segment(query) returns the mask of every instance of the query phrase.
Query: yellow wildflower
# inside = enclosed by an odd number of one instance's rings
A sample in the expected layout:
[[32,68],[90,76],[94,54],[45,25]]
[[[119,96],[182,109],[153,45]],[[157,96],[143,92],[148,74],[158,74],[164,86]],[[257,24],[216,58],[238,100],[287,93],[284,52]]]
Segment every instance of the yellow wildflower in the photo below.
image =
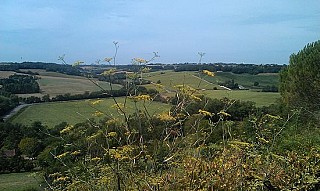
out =
[[99,100],[92,101],[91,103],[92,105],[96,105],[103,101],[104,100],[97,99]]
[[80,150],[79,150],[72,152],[71,155],[79,155],[81,153]]
[[163,112],[165,113],[162,113],[158,115],[158,119],[162,120],[163,121],[173,121],[176,119],[172,116],[171,116],[170,112],[166,113],[168,112]]
[[102,75],[106,76],[111,75],[115,73],[116,69],[112,68],[112,69],[107,70],[102,73]]
[[224,111],[220,111],[218,114],[218,115],[228,117],[232,116]]
[[260,137],[261,138],[258,138],[259,141],[266,144],[270,142],[269,141],[265,139]]
[[109,132],[107,135],[107,137],[116,137],[117,135],[117,133],[115,132]]
[[91,161],[96,162],[102,159],[99,157],[94,157],[96,158],[91,158]]
[[130,145],[125,145],[122,147],[122,151],[125,153],[129,153],[133,151],[134,149],[135,148]]
[[55,157],[60,159],[66,157],[69,153],[70,152],[65,152]]
[[101,135],[102,135],[102,131],[100,129],[98,132],[93,134],[85,139],[89,140],[87,141],[92,141],[96,139]]
[[149,67],[143,67],[141,71],[144,73],[146,73],[150,72],[151,68]]
[[58,172],[51,174],[49,174],[49,177],[57,177],[62,176],[62,174]]
[[151,99],[150,95],[144,94],[137,96],[130,97],[135,100],[143,100],[144,101],[151,100]]
[[210,116],[211,118],[214,114],[210,112],[200,109],[199,108],[198,112],[203,115],[206,116]]
[[64,182],[70,179],[68,178],[70,177],[62,177],[62,176],[58,178],[53,181],[53,182],[57,183],[55,182]]
[[103,113],[99,111],[95,111],[94,115],[93,113],[92,115],[96,117],[99,117],[103,115],[105,113]]
[[268,114],[266,114],[265,117],[267,117],[271,119],[277,119],[275,120],[283,119],[279,116],[276,116]]
[[73,125],[69,125],[67,126],[59,132],[62,134],[63,133],[66,133],[72,130],[73,129]]
[[134,58],[133,61],[133,63],[144,64],[148,62],[144,59],[142,58]]
[[71,65],[74,67],[77,66],[85,62],[81,61],[77,61]]
[[213,77],[216,75],[214,73],[208,70],[203,70],[202,73],[209,76]]
[[193,88],[187,85],[177,85],[173,87],[179,90],[179,91],[183,93],[190,94],[190,95],[195,92],[196,92],[196,89]]
[[121,110],[123,111],[125,109],[125,105],[122,103],[116,103],[114,104],[110,107],[117,109],[118,111]]
[[191,95],[191,98],[197,101],[202,101],[202,99],[194,95]]

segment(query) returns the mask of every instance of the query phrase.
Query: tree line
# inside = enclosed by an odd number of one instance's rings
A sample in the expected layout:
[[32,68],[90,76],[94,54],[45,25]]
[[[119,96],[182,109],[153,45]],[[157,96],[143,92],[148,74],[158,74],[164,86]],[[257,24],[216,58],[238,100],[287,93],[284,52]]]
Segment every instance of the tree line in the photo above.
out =
[[191,64],[187,63],[189,64],[173,65],[175,66],[174,71],[198,71],[205,70],[214,71],[231,72],[237,74],[239,74],[246,73],[255,75],[261,73],[277,73],[281,71],[282,69],[286,67],[285,65],[267,64],[263,65],[263,64],[258,65],[256,64],[226,64],[222,63],[208,64]]
[[40,91],[40,87],[37,81],[38,78],[36,76],[24,75],[19,75],[15,74],[10,76],[9,77],[9,78],[4,79],[0,79],[0,81],[1,89],[4,91],[9,92],[12,94],[20,94],[39,93]]
[[7,62],[3,62],[1,63],[0,64],[0,71],[15,71],[19,73],[24,73],[20,70],[25,69],[41,69],[45,70],[49,72],[56,72],[65,74],[70,75],[82,76],[82,68],[72,67],[72,65],[62,64],[51,63],[35,62],[29,62],[15,63]]

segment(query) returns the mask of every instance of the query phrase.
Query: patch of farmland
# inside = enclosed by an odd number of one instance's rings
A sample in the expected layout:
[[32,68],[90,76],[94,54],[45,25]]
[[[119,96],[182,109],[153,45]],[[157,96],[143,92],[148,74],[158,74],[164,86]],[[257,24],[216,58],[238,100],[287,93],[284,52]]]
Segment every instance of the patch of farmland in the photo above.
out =
[[[50,128],[62,122],[67,122],[73,124],[81,122],[87,120],[91,118],[97,119],[101,119],[104,117],[118,117],[122,118],[123,116],[119,113],[115,107],[112,107],[115,103],[113,99],[107,98],[102,100],[99,104],[93,105],[91,103],[99,99],[87,100],[74,101],[60,102],[56,102],[36,104],[29,106],[25,108],[20,112],[9,120],[14,123],[19,123],[29,125],[36,121],[41,121],[45,125],[46,125]],[[146,101],[145,105],[150,115],[154,115],[161,112],[170,110],[171,105],[158,102]],[[136,110],[134,102],[129,99],[126,102],[125,112],[132,113]],[[145,110],[142,101],[137,103],[137,109],[143,111]],[[125,103],[125,98],[121,97],[115,99],[119,103]],[[104,114],[98,117],[94,115],[96,111],[104,112],[102,113]]]
[[197,73],[195,72],[188,72],[190,71],[184,72],[164,71],[159,71],[157,72],[153,72],[145,74],[145,79],[150,80],[154,83],[159,83],[165,87],[166,89],[173,90],[175,89],[174,86],[179,85],[187,85],[196,89],[212,89],[215,87],[219,89],[221,89],[218,85],[213,83],[206,79],[201,79]]

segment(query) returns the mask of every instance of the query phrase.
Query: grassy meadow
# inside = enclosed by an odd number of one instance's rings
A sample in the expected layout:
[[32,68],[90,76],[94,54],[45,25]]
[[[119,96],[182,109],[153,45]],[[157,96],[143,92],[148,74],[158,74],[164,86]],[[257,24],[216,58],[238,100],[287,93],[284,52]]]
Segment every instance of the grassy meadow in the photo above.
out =
[[[100,119],[106,116],[111,117],[121,117],[120,113],[118,112],[116,108],[112,107],[115,103],[113,99],[109,98],[110,99],[101,99],[102,101],[98,104],[94,105],[91,103],[98,99],[90,100],[86,100],[74,101],[47,103],[35,104],[27,107],[21,110],[17,115],[13,116],[14,117],[9,120],[13,123],[19,123],[27,125],[31,124],[36,121],[41,121],[42,123],[50,128],[62,122],[67,122],[70,124],[75,124],[86,120],[91,118]],[[149,114],[152,115],[166,111],[170,110],[170,105],[157,102],[146,101],[145,105],[148,109]],[[133,101],[127,98],[126,108],[126,112],[131,113],[135,112],[135,105]],[[137,109],[144,111],[143,103],[144,102],[141,101],[137,102]],[[125,103],[125,98],[116,98],[118,103]],[[96,116],[94,115],[97,110],[105,114],[101,116]]]
[[[31,69],[30,71],[39,73],[38,77],[41,78],[38,80],[39,86],[40,84],[41,93],[35,94],[30,94],[18,95],[22,97],[27,97],[32,95],[41,97],[44,95],[49,94],[51,97],[68,93],[72,94],[81,94],[87,91],[91,92],[93,91],[97,91],[101,90],[100,88],[95,85],[88,79],[84,77],[78,76],[74,76],[53,72],[47,72],[44,70],[33,70]],[[110,89],[109,82],[97,81],[95,82],[105,89]],[[112,87],[114,89],[120,89],[122,86],[118,84],[113,84]]]
[[44,190],[39,186],[41,182],[40,177],[36,176],[33,176],[32,173],[28,172],[24,172],[26,173],[16,173],[4,174],[0,174],[0,190],[3,191],[15,191],[32,190]]

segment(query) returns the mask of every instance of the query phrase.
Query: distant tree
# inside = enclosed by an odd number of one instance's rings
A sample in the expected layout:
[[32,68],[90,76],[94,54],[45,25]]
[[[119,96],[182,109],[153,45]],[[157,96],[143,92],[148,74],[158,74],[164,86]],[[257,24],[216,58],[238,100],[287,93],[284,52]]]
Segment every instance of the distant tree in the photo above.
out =
[[320,40],[315,42],[308,44],[301,50],[296,54],[291,55],[288,67],[280,72],[280,89],[283,100],[288,106],[297,107],[303,107],[308,109],[311,111],[319,110],[320,108],[320,50]]
[[21,152],[26,155],[30,157],[32,157],[36,156],[36,155],[39,151],[39,144],[37,140],[38,139],[32,138],[27,137],[22,139],[21,140],[18,146]]
[[46,102],[50,102],[51,101],[50,96],[51,95],[47,94],[42,97],[42,101]]

